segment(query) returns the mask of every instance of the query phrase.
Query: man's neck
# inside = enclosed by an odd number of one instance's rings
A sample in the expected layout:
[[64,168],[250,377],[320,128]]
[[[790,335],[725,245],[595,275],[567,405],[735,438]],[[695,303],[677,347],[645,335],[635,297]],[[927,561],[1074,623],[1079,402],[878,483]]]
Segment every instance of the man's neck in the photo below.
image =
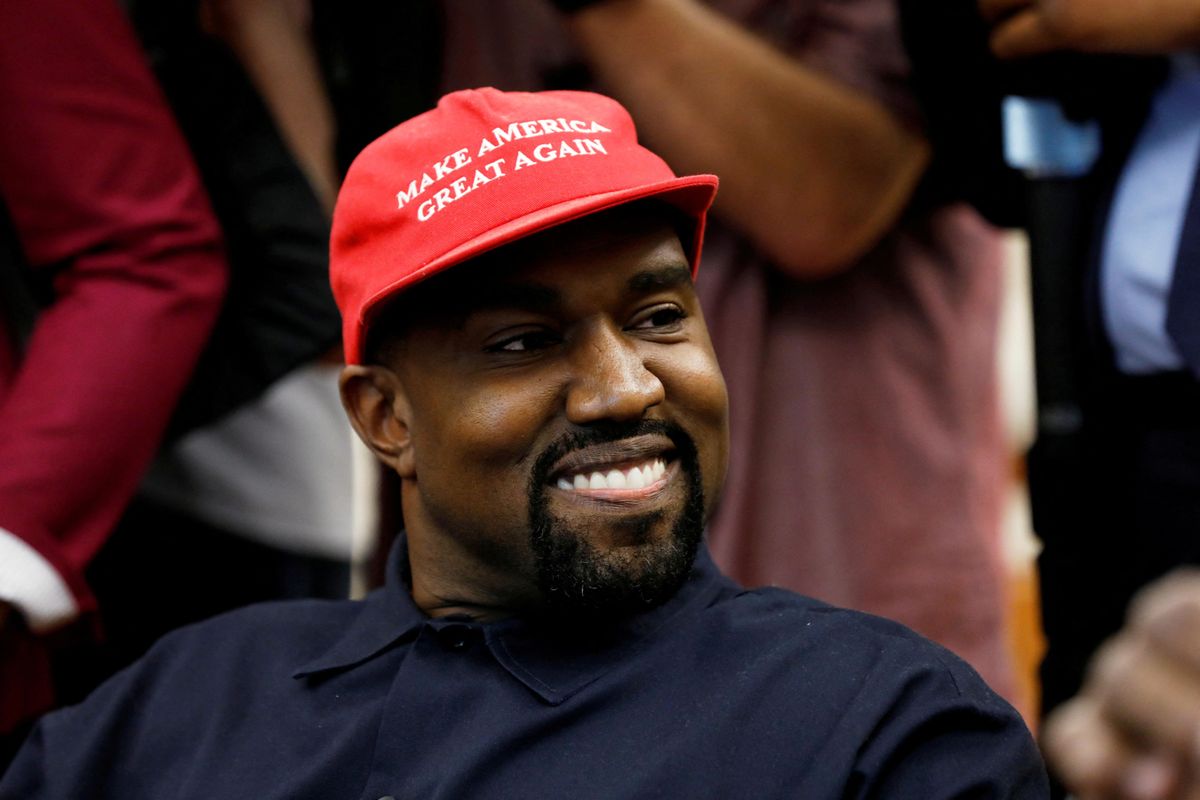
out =
[[[537,605],[540,596],[535,586],[516,578],[513,570],[502,567],[478,567],[478,561],[465,561],[439,548],[431,548],[410,533],[407,538],[408,558],[408,586],[415,605],[429,617],[438,618],[454,615],[466,615],[480,622],[490,622],[515,616]],[[463,569],[464,564],[471,564],[473,568]]]

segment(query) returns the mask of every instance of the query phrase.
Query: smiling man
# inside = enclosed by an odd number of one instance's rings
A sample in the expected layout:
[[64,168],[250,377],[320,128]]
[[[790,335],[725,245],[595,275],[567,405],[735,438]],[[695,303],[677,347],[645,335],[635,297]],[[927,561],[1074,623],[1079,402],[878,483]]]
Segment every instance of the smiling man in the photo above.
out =
[[725,477],[728,444],[726,391],[692,284],[717,179],[703,175],[680,178],[638,142],[628,114],[613,100],[586,93],[509,94],[486,89],[457,93],[368,146],[349,171],[335,216],[331,271],[345,326],[344,406],[359,435],[401,479],[405,532],[392,552],[387,586],[360,602],[282,603],[243,610],[173,634],[79,707],[47,717],[0,784],[0,798],[511,798],[840,798],[1045,797],[1043,766],[1019,717],[956,657],[896,624],[777,590],[745,591],[718,573],[702,547],[703,531]]

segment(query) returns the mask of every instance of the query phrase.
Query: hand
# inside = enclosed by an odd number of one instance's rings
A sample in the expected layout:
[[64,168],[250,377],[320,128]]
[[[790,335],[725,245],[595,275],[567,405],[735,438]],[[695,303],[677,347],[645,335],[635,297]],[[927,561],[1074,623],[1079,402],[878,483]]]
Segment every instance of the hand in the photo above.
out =
[[1042,741],[1048,759],[1070,789],[1082,800],[1094,797],[1157,800],[1171,798],[1200,798],[1200,571],[1176,572],[1147,589],[1134,604],[1126,627],[1100,651],[1093,663],[1084,688],[1078,696],[1049,717]]
[[1165,54],[1200,46],[1200,0],[978,0],[981,13],[992,24],[991,47],[1000,58],[1016,58],[1063,50],[1135,54]]

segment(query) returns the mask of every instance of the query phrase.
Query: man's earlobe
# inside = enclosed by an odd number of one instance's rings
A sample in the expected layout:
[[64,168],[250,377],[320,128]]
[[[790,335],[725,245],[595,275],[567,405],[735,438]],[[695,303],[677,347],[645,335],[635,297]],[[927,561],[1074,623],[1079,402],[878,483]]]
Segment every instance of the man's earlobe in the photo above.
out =
[[379,366],[348,365],[342,371],[339,381],[342,403],[352,426],[357,434],[382,462],[394,470],[403,478],[412,478],[415,474],[410,427],[411,411],[406,394],[398,376],[392,370]]

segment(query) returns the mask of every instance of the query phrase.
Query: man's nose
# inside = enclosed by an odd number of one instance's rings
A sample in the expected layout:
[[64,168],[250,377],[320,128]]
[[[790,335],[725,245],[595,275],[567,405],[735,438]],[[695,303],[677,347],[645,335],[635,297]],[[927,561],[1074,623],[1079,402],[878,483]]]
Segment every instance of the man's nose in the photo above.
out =
[[665,390],[660,380],[646,365],[637,341],[631,340],[612,323],[598,323],[587,331],[571,348],[572,377],[567,396],[567,418],[575,424],[586,424],[604,420],[625,420],[640,419],[648,409],[662,402],[665,397]]

